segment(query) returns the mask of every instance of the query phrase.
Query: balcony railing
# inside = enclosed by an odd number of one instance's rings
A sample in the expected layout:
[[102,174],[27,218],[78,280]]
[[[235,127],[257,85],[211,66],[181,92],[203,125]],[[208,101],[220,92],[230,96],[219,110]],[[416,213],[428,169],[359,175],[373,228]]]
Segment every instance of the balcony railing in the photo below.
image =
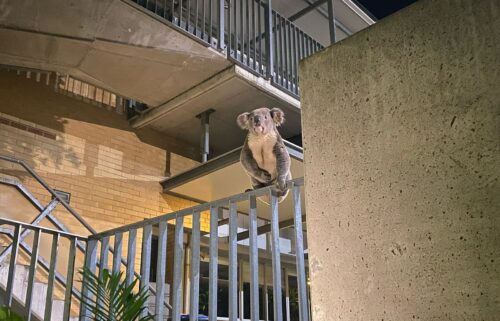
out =
[[[217,321],[218,313],[217,307],[218,297],[218,266],[220,246],[218,231],[220,224],[218,213],[220,208],[229,208],[229,216],[228,225],[229,235],[224,243],[228,252],[228,316],[230,321],[236,321],[242,318],[241,311],[242,305],[238,303],[241,272],[241,251],[238,246],[238,240],[249,238],[250,317],[252,321],[260,320],[259,309],[259,261],[258,234],[262,233],[262,227],[257,227],[258,217],[264,213],[257,213],[257,200],[261,197],[269,197],[271,217],[270,228],[270,250],[272,266],[273,311],[274,321],[283,321],[288,309],[284,309],[282,298],[282,262],[280,246],[280,229],[278,200],[272,187],[251,191],[135,223],[92,235],[88,239],[85,266],[96,272],[96,264],[101,261],[100,270],[105,269],[108,259],[113,260],[112,269],[115,273],[121,269],[119,263],[122,258],[122,251],[116,250],[109,259],[107,248],[112,240],[116,249],[121,249],[124,237],[128,238],[126,257],[127,263],[126,276],[135,274],[133,262],[140,262],[141,288],[148,288],[150,284],[151,257],[156,255],[156,298],[155,311],[149,311],[155,316],[155,320],[163,320],[167,314],[161,302],[166,290],[166,284],[158,280],[165,280],[167,272],[173,275],[170,290],[172,302],[171,320],[180,321],[183,294],[182,277],[183,258],[187,253],[184,248],[184,236],[187,221],[191,222],[191,248],[190,255],[189,291],[189,309],[190,320],[198,320],[200,291],[200,261],[202,245],[207,246],[209,259],[208,295],[208,312],[210,321]],[[304,241],[300,195],[303,184],[303,178],[288,182],[293,200],[293,218],[295,249],[295,260],[297,280],[299,320],[309,321],[309,306],[306,279],[306,265],[304,251]],[[248,206],[248,231],[238,233],[238,206]],[[202,238],[201,223],[201,214],[204,210],[209,212],[210,229]],[[157,231],[158,239],[157,251],[153,254],[151,247],[152,231]],[[174,225],[173,244],[167,241],[168,225]],[[167,244],[173,245],[173,257],[167,257]],[[173,259],[173,271],[167,271],[167,263],[169,259]],[[84,298],[89,293],[83,288]],[[136,241],[140,237],[142,244]]]
[[321,44],[293,23],[272,9],[271,1],[252,0],[130,0],[165,20],[173,27],[186,33],[191,37],[205,45],[226,52],[228,58],[240,66],[257,75],[270,80],[272,84],[293,96],[299,97],[298,62],[324,48]]

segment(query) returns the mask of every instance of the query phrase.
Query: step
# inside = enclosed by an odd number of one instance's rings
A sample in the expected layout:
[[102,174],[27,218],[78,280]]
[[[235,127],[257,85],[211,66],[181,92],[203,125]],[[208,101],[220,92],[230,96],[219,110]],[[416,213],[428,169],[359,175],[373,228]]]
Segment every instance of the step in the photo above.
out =
[[[14,295],[18,301],[25,302],[29,272],[29,266],[20,264],[16,264],[16,272],[13,289]],[[40,319],[44,319],[39,316],[44,316],[47,290],[47,284],[42,282],[35,282],[33,291],[32,312]],[[55,299],[53,300],[51,321],[62,321],[64,308],[64,300]],[[0,286],[6,289],[9,267],[8,260],[4,264],[0,265]],[[78,316],[72,316],[69,321],[78,321]]]

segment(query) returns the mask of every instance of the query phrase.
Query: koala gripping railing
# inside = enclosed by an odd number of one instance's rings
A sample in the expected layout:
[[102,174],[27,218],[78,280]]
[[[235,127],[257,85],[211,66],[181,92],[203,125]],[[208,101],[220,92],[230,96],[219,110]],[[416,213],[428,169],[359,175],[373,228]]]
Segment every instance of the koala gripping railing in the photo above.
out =
[[[190,320],[198,320],[200,291],[200,250],[208,250],[209,275],[208,280],[208,312],[210,321],[217,321],[218,266],[219,252],[227,249],[228,273],[228,314],[229,320],[243,319],[242,301],[238,304],[242,288],[237,279],[241,262],[237,256],[243,249],[237,244],[241,234],[245,233],[249,239],[248,254],[250,272],[249,276],[250,290],[250,316],[252,321],[260,320],[259,309],[259,250],[257,238],[263,227],[257,227],[258,220],[257,205],[259,197],[269,197],[271,214],[270,227],[270,234],[273,298],[282,298],[282,261],[280,247],[280,228],[278,199],[274,187],[267,187],[251,191],[214,201],[106,231],[89,236],[85,266],[92,270],[96,271],[96,262],[107,261],[107,248],[110,242],[110,237],[114,239],[115,249],[121,248],[123,237],[128,233],[127,264],[126,276],[128,280],[134,273],[134,261],[140,262],[141,288],[150,287],[151,256],[157,255],[156,276],[156,300],[155,311],[150,312],[159,320],[164,320],[165,313],[163,305],[158,302],[165,294],[165,283],[157,280],[165,280],[167,265],[167,243],[167,235],[169,224],[173,233],[173,263],[171,295],[172,299],[171,321],[180,321],[183,295],[182,280],[182,262],[184,254],[183,237],[187,222],[191,221],[190,234],[191,232],[190,270],[185,272],[189,275],[189,310]],[[308,303],[302,220],[301,193],[303,177],[287,182],[293,203],[293,212],[295,255],[299,310],[299,320],[309,321],[309,303]],[[219,243],[219,211],[222,207],[229,210],[227,242]],[[248,231],[238,234],[238,217],[239,207],[248,205]],[[273,300],[274,320],[283,321],[283,300]],[[201,213],[209,215],[209,231],[200,232]],[[117,272],[121,258],[121,251],[114,251],[112,269]],[[158,247],[156,253],[152,253],[151,242],[153,230],[158,231]],[[138,233],[142,238],[142,245],[137,244]],[[88,316],[88,311],[83,311],[83,316]],[[269,206],[264,206],[265,211],[269,212]],[[84,289],[84,298],[89,293]],[[100,242],[100,254],[97,250]],[[148,314],[147,307],[143,312]]]

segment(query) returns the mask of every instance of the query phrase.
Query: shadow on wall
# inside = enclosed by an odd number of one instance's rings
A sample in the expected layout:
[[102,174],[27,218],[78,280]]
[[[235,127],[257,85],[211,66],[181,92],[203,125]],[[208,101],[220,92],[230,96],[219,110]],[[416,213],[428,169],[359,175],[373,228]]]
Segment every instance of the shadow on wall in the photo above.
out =
[[[64,133],[78,132],[82,128],[82,124],[93,124],[114,130],[114,135],[127,135],[131,139],[193,159],[198,159],[198,152],[197,148],[176,139],[171,138],[161,133],[151,129],[142,129],[136,130],[131,128],[124,115],[119,115],[115,113],[106,111],[89,103],[55,93],[52,85],[46,85],[44,78],[38,83],[34,76],[30,79],[17,75],[15,71],[0,70],[0,97],[3,102],[0,106],[0,112]],[[109,137],[103,137],[104,141]]]

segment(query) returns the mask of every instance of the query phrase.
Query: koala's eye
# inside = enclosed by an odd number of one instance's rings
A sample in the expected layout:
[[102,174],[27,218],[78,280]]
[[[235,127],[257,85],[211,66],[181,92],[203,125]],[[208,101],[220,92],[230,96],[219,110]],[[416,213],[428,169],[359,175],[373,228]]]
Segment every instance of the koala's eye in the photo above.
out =
[[263,118],[267,119],[267,115]]

